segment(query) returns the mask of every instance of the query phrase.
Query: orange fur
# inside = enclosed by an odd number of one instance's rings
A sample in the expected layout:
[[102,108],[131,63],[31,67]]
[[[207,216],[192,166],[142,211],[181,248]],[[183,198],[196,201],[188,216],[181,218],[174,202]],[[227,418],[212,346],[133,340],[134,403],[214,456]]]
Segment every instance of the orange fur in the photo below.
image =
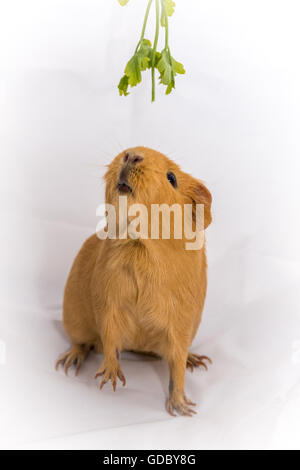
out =
[[[188,349],[196,333],[201,320],[207,286],[205,245],[199,251],[186,251],[183,240],[165,239],[152,240],[112,239],[101,240],[94,234],[84,244],[75,260],[65,287],[63,310],[64,327],[73,345],[70,351],[59,358],[58,365],[64,362],[66,371],[76,361],[78,368],[92,346],[104,354],[104,360],[95,377],[103,375],[101,387],[110,379],[115,389],[118,376],[125,385],[125,379],[119,364],[119,353],[123,350],[131,350],[157,354],[168,362],[170,370],[170,383],[167,409],[172,414],[176,411],[181,414],[191,415],[193,404],[184,394],[185,367],[204,366],[206,357],[189,354]],[[211,221],[211,194],[200,181],[181,171],[177,165],[159,152],[143,147],[138,147],[121,153],[111,163],[105,176],[106,184],[106,202],[117,206],[119,193],[117,184],[123,165],[125,154],[142,156],[143,160],[131,168],[128,174],[128,181],[133,191],[128,196],[128,203],[143,203],[150,209],[150,204],[204,204],[205,229]],[[178,188],[174,189],[166,178],[167,171],[171,171],[177,176]]]

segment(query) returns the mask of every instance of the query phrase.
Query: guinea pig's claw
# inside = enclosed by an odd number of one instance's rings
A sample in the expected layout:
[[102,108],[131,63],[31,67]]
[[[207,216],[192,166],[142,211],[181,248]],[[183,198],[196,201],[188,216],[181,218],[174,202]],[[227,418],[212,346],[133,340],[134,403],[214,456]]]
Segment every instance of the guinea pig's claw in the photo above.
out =
[[123,387],[126,385],[126,380],[124,375],[123,374],[121,369],[119,369],[117,373],[118,377],[122,383]]
[[105,373],[105,369],[101,370],[96,373],[94,378],[96,379],[101,376]]
[[196,403],[192,402],[189,398],[184,395],[184,400],[186,404],[192,406],[196,406]]
[[96,374],[95,376],[95,380],[96,379],[101,376],[103,376],[102,380],[100,384],[100,391],[106,383],[110,380],[112,384],[113,390],[116,391],[117,381],[118,377],[124,386],[126,385],[126,380],[124,375],[119,365],[115,368],[110,368],[106,366],[104,369],[103,365]]
[[[65,357],[60,356],[56,363],[55,368],[57,372],[58,370],[60,365],[64,366],[66,359],[66,357]],[[65,356],[65,354],[63,355]]]
[[64,368],[65,374],[68,375],[68,371],[71,366],[77,366],[75,371],[75,375],[77,376],[81,366],[89,351],[85,345],[72,345],[71,349],[61,355],[58,359],[55,367],[57,371],[61,364]]
[[186,367],[189,368],[193,373],[194,367],[202,367],[206,370],[208,370],[208,369],[207,365],[205,361],[206,361],[210,364],[212,364],[212,362],[210,358],[206,356],[190,353],[188,355]]
[[101,391],[103,387],[107,382],[109,380],[102,379],[101,383],[100,384],[100,389]]

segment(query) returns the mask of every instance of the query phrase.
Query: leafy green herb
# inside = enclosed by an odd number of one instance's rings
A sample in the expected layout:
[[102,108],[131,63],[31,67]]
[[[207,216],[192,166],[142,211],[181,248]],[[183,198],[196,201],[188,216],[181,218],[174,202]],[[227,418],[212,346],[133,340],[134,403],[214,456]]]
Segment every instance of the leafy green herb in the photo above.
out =
[[[152,46],[151,41],[144,38],[148,19],[153,0],[148,0],[148,3],[144,20],[141,36],[134,54],[125,67],[124,75],[121,79],[118,86],[120,96],[129,94],[128,90],[129,86],[133,87],[142,82],[142,72],[151,69],[152,81],[152,101],[155,101],[155,70],[159,72],[160,83],[166,86],[166,94],[170,94],[175,87],[175,78],[177,74],[184,74],[185,70],[182,64],[176,61],[171,55],[169,45],[169,32],[168,17],[172,16],[175,10],[175,2],[172,0],[155,0],[156,25],[154,41]],[[160,25],[165,29],[165,46],[160,54],[157,50]],[[129,0],[118,0],[122,6],[126,5]]]
[[126,75],[124,75],[121,79],[118,86],[119,90],[120,97],[121,96],[123,95],[126,96],[130,93],[126,90],[128,90],[129,83],[128,82],[128,76]]
[[157,65],[157,69],[159,70],[160,74],[160,83],[167,86],[166,93],[167,95],[171,93],[172,89],[175,89],[175,77],[177,74],[185,74],[185,70],[182,64],[178,62],[172,58],[169,50],[165,48],[162,52],[161,57]]
[[161,20],[161,26],[164,27],[166,26],[166,20],[165,16],[167,13],[167,16],[172,16],[175,10],[175,2],[172,0],[165,0],[165,8],[162,7]]
[[131,87],[135,86],[142,81],[141,72],[145,70],[150,67],[150,61],[152,53],[151,42],[147,40],[143,39],[140,45],[138,51],[134,55],[129,61],[125,69],[125,74],[128,78],[128,82]]

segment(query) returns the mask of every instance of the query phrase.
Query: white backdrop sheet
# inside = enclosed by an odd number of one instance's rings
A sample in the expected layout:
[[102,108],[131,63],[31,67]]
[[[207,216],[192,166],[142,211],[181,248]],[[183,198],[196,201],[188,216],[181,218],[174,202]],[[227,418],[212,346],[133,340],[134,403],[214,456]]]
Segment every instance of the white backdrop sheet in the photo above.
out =
[[[300,274],[299,225],[299,116],[300,92],[298,5],[296,1],[239,0],[177,1],[177,10],[171,21],[171,45],[174,56],[185,64],[187,75],[178,78],[176,92],[167,98],[159,87],[156,104],[151,104],[149,77],[125,99],[118,96],[116,85],[138,38],[146,2],[133,0],[123,9],[116,0],[12,0],[0,2],[0,61],[1,259],[0,282],[1,303],[0,332],[0,448],[124,448],[190,449],[237,448],[300,448],[300,349],[299,288]],[[96,207],[103,201],[104,187],[102,180],[106,164],[123,148],[143,144],[161,150],[194,175],[204,180],[212,192],[214,221],[207,233],[209,274],[209,286],[203,321],[191,350],[211,356],[213,363],[208,372],[187,372],[186,387],[188,395],[197,403],[197,416],[171,418],[164,409],[168,379],[167,366],[163,362],[124,354],[121,361],[128,385],[114,393],[108,384],[100,393],[93,377],[101,361],[101,356],[91,355],[76,378],[54,370],[55,359],[69,345],[61,324],[62,293],[68,270],[81,244],[96,228]]]

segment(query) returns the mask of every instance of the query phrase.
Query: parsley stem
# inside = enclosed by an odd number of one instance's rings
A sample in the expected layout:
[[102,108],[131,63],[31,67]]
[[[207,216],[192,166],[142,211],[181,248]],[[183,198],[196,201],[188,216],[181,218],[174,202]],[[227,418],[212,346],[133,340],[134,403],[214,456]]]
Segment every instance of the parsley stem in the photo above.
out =
[[168,19],[168,15],[166,9],[165,0],[161,0],[162,7],[165,24],[165,49],[168,49],[169,47],[169,30]]
[[145,31],[148,19],[149,13],[153,0],[149,0],[147,7],[145,16],[142,31],[140,40],[141,42],[144,38]]
[[144,38],[146,27],[148,20],[150,10],[153,0],[149,0],[148,3],[144,19],[142,30],[141,34],[140,39],[135,50],[135,54],[138,51],[139,47],[141,44]]
[[152,102],[156,101],[155,100],[155,67],[156,53],[159,35],[159,29],[160,23],[159,25],[160,20],[159,13],[160,13],[159,8],[159,0],[156,0],[156,26],[155,37],[153,46],[152,59]]

